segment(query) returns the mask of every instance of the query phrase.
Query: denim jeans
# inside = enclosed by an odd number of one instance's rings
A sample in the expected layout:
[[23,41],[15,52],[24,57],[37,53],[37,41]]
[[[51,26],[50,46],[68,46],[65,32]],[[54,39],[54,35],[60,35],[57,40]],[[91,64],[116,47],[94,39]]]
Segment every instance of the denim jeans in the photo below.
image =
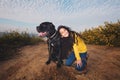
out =
[[[76,70],[81,71],[86,67],[87,63],[86,56],[87,56],[87,52],[83,53],[80,53],[80,55],[82,62],[82,66],[77,66],[76,64],[75,68]],[[67,66],[71,66],[76,59],[75,56],[74,52],[71,52],[67,59],[66,60],[65,65]]]

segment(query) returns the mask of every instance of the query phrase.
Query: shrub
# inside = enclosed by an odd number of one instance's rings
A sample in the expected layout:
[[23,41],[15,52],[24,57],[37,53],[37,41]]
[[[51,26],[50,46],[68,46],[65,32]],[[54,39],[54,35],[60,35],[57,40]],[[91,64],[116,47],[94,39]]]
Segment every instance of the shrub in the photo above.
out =
[[19,48],[26,45],[32,45],[40,42],[44,42],[43,41],[42,39],[37,37],[38,36],[31,36],[27,33],[25,32],[19,33],[15,31],[11,31],[13,32],[3,34],[0,38],[0,59],[5,59],[10,57],[11,56],[15,55],[16,54],[15,50],[16,52],[17,48]]
[[103,26],[99,26],[96,28],[89,29],[84,31],[85,32],[81,32],[81,36],[82,35],[84,40],[85,40],[86,43],[91,44],[103,45],[112,46],[120,46],[120,22],[119,21],[116,23],[111,23],[105,22],[105,25]]

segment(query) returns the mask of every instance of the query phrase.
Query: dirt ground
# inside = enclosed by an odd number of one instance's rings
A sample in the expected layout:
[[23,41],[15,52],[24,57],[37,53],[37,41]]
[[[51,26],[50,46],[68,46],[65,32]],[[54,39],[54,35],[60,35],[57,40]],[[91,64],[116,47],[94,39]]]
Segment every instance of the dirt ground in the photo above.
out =
[[87,45],[88,49],[89,58],[88,59],[88,73],[84,75],[80,75],[75,71],[74,67],[67,67],[63,65],[60,69],[56,68],[56,64],[52,62],[50,65],[46,65],[45,63],[47,60],[48,55],[47,46],[45,43],[42,43],[37,45],[31,46],[26,46],[20,49],[19,50],[19,55],[15,57],[12,59],[5,61],[0,61],[0,80],[120,80],[120,48],[111,47],[101,46],[91,45]]

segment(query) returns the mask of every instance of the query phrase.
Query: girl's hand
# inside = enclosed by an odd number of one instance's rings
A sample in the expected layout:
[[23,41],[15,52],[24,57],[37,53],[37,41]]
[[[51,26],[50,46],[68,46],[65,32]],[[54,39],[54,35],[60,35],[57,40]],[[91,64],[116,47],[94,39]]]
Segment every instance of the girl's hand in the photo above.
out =
[[82,61],[81,60],[77,60],[77,66],[81,66],[80,67],[82,66]]

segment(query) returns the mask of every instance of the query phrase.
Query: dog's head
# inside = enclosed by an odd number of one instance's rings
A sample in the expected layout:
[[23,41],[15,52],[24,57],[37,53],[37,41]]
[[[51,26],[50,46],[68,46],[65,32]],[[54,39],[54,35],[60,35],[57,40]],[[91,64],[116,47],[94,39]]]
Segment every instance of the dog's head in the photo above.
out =
[[50,22],[44,22],[42,23],[38,26],[36,27],[37,31],[38,33],[39,31],[39,36],[44,37],[49,37],[53,35],[56,31],[54,24]]

